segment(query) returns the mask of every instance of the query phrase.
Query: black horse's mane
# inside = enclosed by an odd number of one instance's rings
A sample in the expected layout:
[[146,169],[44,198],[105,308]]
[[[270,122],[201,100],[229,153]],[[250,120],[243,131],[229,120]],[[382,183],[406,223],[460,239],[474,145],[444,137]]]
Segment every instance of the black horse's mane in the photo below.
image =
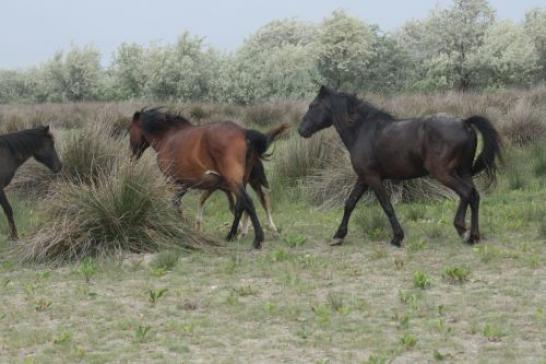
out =
[[162,107],[147,109],[145,108],[135,114],[134,118],[140,120],[142,128],[146,133],[153,134],[159,134],[169,129],[176,128],[187,125],[191,125],[190,121],[180,114],[176,114],[162,111]]
[[[356,95],[342,92],[339,92],[336,97],[331,98],[332,105],[335,111],[339,110],[340,111],[345,108],[344,112],[350,116],[351,123],[355,124],[359,124],[368,120],[375,120],[396,121],[395,117],[391,114],[381,109],[366,101],[359,99]],[[345,102],[342,102],[344,98]]]
[[40,127],[36,128],[30,129],[25,130],[2,135],[0,135],[0,147],[4,147],[8,149],[11,153],[33,154],[36,149],[40,148],[43,142],[43,138],[46,136],[44,127]]

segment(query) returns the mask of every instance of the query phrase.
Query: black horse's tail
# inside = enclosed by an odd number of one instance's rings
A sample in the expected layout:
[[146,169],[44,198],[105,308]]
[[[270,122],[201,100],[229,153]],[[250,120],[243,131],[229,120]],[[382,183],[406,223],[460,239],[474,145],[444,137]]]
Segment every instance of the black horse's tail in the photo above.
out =
[[464,121],[465,124],[472,125],[482,134],[483,142],[483,147],[481,152],[476,159],[472,167],[472,175],[475,175],[485,171],[490,184],[496,180],[497,165],[496,160],[501,158],[501,144],[500,137],[497,131],[489,120],[480,116],[472,116]]
[[249,129],[246,130],[246,139],[249,146],[249,152],[256,152],[260,159],[264,157],[267,150],[271,144],[289,128],[288,124],[284,123],[266,132],[265,134],[255,130]]
[[258,160],[252,167],[249,177],[249,182],[253,187],[258,186],[262,186],[269,189],[269,184],[267,179],[262,161],[265,157],[267,150],[272,143],[288,129],[288,124],[284,123],[274,128],[265,133],[265,134],[255,130],[249,129],[246,130],[246,138],[249,148],[248,148],[246,160],[247,166],[251,163],[254,153],[256,153]]

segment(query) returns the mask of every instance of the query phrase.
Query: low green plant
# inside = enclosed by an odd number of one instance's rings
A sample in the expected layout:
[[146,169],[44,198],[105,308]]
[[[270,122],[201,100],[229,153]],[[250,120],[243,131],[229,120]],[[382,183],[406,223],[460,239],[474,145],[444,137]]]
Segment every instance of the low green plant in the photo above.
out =
[[407,333],[403,335],[400,340],[400,343],[404,349],[408,350],[411,349],[415,347],[417,343],[417,338],[413,335],[409,333]]
[[431,283],[430,278],[426,272],[420,271],[416,271],[413,276],[413,280],[415,287],[422,289],[425,289],[430,287]]
[[167,288],[164,288],[160,289],[156,289],[158,290],[153,289],[148,291],[149,296],[149,300],[151,304],[155,306],[159,299],[165,295],[168,291],[168,289]]
[[449,282],[455,284],[461,284],[469,280],[470,272],[468,268],[460,266],[452,266],[450,267],[446,267],[443,271],[443,277]]
[[153,270],[157,270],[159,269],[165,271],[170,271],[174,269],[178,262],[180,257],[180,252],[172,249],[161,251],[155,255],[150,265]]
[[307,239],[306,236],[293,234],[294,235],[290,235],[284,236],[282,238],[283,242],[286,243],[289,247],[293,248],[301,246],[305,243]]
[[484,337],[488,339],[490,341],[501,341],[502,337],[506,335],[505,334],[502,329],[497,325],[488,323],[484,325],[483,332]]
[[136,342],[141,343],[145,342],[148,338],[150,334],[151,330],[151,327],[146,325],[146,326],[139,325],[135,330],[134,337]]
[[77,269],[78,274],[79,274],[84,277],[84,278],[86,282],[90,282],[91,278],[97,273],[98,269],[97,265],[95,261],[92,257],[85,257],[79,265]]

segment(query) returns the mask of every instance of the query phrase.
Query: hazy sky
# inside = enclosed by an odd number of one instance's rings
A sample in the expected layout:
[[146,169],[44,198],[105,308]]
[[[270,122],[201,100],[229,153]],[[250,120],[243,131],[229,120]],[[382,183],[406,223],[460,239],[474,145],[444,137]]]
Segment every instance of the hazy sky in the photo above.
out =
[[[93,44],[100,50],[106,60],[121,42],[136,42],[145,45],[152,41],[173,42],[184,30],[205,37],[207,44],[223,49],[234,49],[241,45],[244,39],[261,26],[272,20],[293,17],[301,20],[319,21],[334,10],[340,8],[368,22],[377,24],[384,30],[395,29],[406,21],[425,17],[434,6],[450,4],[451,0],[381,0],[377,1],[357,0],[228,0],[222,1],[202,0],[0,0],[0,68],[20,68],[39,63],[51,57],[56,50],[67,49],[72,42],[79,45]],[[528,9],[537,6],[546,6],[546,0],[489,0],[496,9],[498,18],[520,21]]]

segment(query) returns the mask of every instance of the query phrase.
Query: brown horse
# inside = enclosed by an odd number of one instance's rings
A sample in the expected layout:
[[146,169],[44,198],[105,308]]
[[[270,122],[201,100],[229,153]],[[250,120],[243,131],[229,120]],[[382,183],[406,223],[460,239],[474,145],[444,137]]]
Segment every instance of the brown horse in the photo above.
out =
[[[358,177],[355,186],[346,202],[342,221],[334,237],[334,245],[341,244],[347,233],[347,227],[350,216],[359,199],[368,188],[372,189],[389,219],[394,233],[391,244],[400,246],[404,236],[403,232],[382,182],[386,179],[404,180],[430,175],[458,194],[460,201],[454,222],[457,232],[463,237],[466,231],[465,216],[468,205],[471,209],[471,227],[467,242],[471,245],[480,239],[478,219],[479,195],[471,178],[484,170],[491,181],[495,178],[496,166],[496,159],[500,158],[500,141],[498,133],[488,120],[479,116],[473,116],[467,119],[459,119],[441,116],[427,118],[398,120],[389,114],[352,95],[335,91],[322,86],[317,96],[310,105],[299,127],[299,134],[306,138],[318,131],[333,125],[350,153],[352,165]],[[474,162],[477,145],[476,128],[483,136],[483,150]]]
[[17,169],[31,157],[48,167],[52,171],[56,173],[60,171],[62,166],[55,148],[54,139],[49,130],[49,126],[45,126],[21,131],[4,135],[0,135],[0,203],[7,217],[10,228],[10,237],[15,240],[18,238],[16,226],[14,221],[12,208],[4,192],[4,188],[9,185],[14,176]]
[[184,116],[162,112],[158,109],[144,109],[135,113],[130,128],[130,143],[133,154],[138,159],[150,145],[156,152],[159,166],[163,173],[177,185],[178,189],[174,200],[178,205],[182,196],[190,189],[213,190],[219,189],[235,197],[234,220],[226,240],[231,240],[236,236],[241,216],[245,211],[249,215],[255,232],[254,248],[260,248],[263,241],[263,232],[252,201],[245,188],[253,168],[264,155],[271,143],[288,127],[285,123],[264,134],[254,130],[245,129],[238,125],[229,121],[194,127]]

